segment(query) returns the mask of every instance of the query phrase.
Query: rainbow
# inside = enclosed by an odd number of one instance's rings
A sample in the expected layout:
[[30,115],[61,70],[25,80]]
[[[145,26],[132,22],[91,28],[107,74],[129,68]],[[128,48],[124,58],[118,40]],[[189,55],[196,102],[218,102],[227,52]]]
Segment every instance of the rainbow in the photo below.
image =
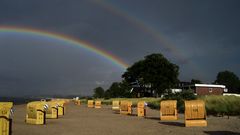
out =
[[125,11],[111,3],[109,3],[109,1],[96,0],[92,0],[92,2],[103,8],[107,10],[111,13],[124,19],[130,23],[134,26],[138,28],[143,31],[143,32],[148,34],[152,37],[163,47],[170,52],[178,59],[182,61],[187,61],[187,60],[183,54],[185,54],[172,43],[161,33],[154,28],[147,24],[145,21],[138,18]]
[[164,48],[170,52],[175,58],[184,63],[188,63],[188,67],[189,65],[194,74],[198,74],[197,75],[200,79],[205,74],[200,68],[190,61],[187,58],[184,54],[185,54],[184,50],[179,49],[177,45],[173,44],[171,41],[167,40],[166,36],[159,31],[157,29],[150,25],[145,21],[136,16],[132,15],[127,11],[123,9],[108,1],[98,0],[92,0],[93,3],[107,10],[111,13],[124,19],[129,22],[133,26],[144,32],[148,34]]
[[55,39],[59,40],[66,43],[74,45],[79,46],[84,49],[89,50],[89,51],[98,55],[110,61],[114,64],[124,69],[125,69],[130,66],[122,60],[116,56],[102,49],[101,49],[86,41],[81,40],[61,34],[53,32],[46,31],[33,28],[20,27],[12,26],[0,26],[0,33],[24,33],[39,36]]

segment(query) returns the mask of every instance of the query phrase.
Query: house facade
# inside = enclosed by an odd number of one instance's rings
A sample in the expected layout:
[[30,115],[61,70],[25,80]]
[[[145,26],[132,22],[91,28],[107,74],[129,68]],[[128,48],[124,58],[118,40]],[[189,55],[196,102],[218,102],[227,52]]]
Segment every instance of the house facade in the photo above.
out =
[[223,95],[224,92],[227,92],[226,86],[225,85],[221,85],[207,84],[195,84],[191,86],[191,89],[193,89],[195,94],[198,95]]

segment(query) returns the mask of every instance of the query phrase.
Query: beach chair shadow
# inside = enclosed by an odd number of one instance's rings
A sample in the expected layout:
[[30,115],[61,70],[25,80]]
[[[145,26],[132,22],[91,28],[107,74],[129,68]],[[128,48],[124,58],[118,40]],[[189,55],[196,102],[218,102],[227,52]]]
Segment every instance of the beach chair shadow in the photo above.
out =
[[240,132],[236,133],[238,132],[226,131],[205,131],[203,132],[209,135],[240,135]]
[[160,117],[152,117],[146,116],[145,119],[157,120],[160,121]]
[[186,125],[184,123],[176,122],[158,122],[161,124],[171,126],[184,127]]

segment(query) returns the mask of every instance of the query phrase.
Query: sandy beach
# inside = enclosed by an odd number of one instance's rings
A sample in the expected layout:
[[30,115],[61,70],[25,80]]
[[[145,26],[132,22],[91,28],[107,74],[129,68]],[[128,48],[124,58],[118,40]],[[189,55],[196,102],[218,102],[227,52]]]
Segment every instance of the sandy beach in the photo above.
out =
[[25,123],[26,104],[21,105],[15,105],[14,107],[13,128],[12,126],[13,135],[141,135],[172,134],[192,135],[205,134],[209,135],[240,134],[240,121],[239,117],[231,117],[228,120],[227,117],[217,117],[209,116],[207,119],[208,123],[208,127],[184,127],[184,115],[179,113],[179,120],[175,121],[160,121],[159,116],[159,111],[157,110],[147,109],[147,114],[146,118],[138,117],[136,115],[136,108],[131,116],[117,114],[112,111],[110,106],[103,105],[101,109],[87,108],[86,105],[77,106],[72,104],[68,104],[66,110],[66,115],[57,119],[46,119],[46,125],[31,125]]

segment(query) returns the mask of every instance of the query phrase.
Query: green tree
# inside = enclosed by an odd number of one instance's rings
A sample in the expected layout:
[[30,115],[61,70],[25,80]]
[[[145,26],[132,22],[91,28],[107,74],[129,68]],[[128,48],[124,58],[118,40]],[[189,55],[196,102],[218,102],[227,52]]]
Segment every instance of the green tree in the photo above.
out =
[[130,89],[131,89],[130,85],[125,81],[121,81],[123,82],[116,82],[112,83],[112,84],[108,90],[106,90],[105,94],[105,98],[110,98],[125,97],[131,97]]
[[217,75],[216,81],[215,82],[216,84],[220,84],[225,85],[228,89],[229,92],[234,93],[240,93],[239,89],[240,87],[240,81],[237,75],[236,76],[233,72],[229,71],[226,70],[226,71],[219,72]]
[[98,87],[94,89],[94,93],[93,97],[96,98],[103,98],[104,96],[104,89],[102,87]]
[[108,98],[114,98],[119,97],[120,93],[121,95],[121,91],[120,84],[118,82],[114,82],[106,92],[108,95],[107,94]]
[[202,82],[200,80],[196,79],[192,79],[191,82],[191,84],[202,84]]
[[123,97],[130,98],[132,96],[130,91],[131,89],[131,87],[129,83],[124,80],[120,83],[120,87],[122,91],[121,96]]
[[151,91],[155,91],[156,93],[160,94],[164,93],[166,89],[172,88],[175,87],[178,82],[179,68],[177,65],[170,62],[161,54],[150,54],[152,55],[145,56],[144,60],[141,60],[135,63],[130,67],[127,70],[122,76],[127,82],[131,84],[131,83],[138,82],[139,86],[143,88],[150,88]]

